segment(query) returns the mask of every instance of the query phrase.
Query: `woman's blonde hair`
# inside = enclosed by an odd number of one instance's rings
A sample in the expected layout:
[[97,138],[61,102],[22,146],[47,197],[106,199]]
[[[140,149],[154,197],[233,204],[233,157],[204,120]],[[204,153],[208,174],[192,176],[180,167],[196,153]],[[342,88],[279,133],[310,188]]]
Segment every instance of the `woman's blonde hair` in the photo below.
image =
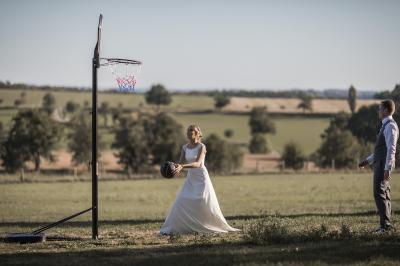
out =
[[194,125],[189,125],[188,129],[187,127],[187,132],[189,132],[191,130],[197,130],[200,140],[203,136],[200,128],[198,125],[196,125],[192,124]]

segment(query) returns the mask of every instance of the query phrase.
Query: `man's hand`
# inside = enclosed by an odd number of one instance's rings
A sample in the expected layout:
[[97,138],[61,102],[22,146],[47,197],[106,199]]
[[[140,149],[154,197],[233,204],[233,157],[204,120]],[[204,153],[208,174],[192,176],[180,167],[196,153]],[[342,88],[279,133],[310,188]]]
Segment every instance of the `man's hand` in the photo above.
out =
[[366,160],[365,160],[361,162],[360,162],[358,166],[361,168],[363,168],[369,164],[370,163]]
[[390,171],[389,170],[385,170],[384,173],[384,181],[388,182],[391,178],[390,173]]

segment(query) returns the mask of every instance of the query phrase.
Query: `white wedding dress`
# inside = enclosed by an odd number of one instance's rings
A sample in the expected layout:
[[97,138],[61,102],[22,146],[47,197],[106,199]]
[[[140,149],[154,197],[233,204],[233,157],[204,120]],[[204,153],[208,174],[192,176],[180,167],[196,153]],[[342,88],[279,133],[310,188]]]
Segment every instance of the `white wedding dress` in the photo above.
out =
[[[197,232],[202,233],[238,231],[241,230],[229,226],[220,209],[218,201],[203,159],[199,168],[189,168],[185,182],[172,207],[163,225],[160,230],[160,234],[181,234]],[[191,149],[185,144],[183,147],[185,154],[185,158],[188,163],[192,163],[196,160],[200,147],[205,145],[199,142],[196,147]]]

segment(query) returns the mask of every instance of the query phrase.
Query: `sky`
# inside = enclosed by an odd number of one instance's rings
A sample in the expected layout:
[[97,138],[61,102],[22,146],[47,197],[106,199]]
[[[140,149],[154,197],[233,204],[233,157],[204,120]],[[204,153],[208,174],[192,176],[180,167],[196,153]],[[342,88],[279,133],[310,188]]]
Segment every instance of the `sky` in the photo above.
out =
[[[91,62],[96,39],[99,13],[103,14],[101,57],[114,57],[141,60],[143,65],[138,77],[138,88],[145,90],[157,82],[172,90],[197,89],[245,89],[249,90],[270,89],[282,90],[295,88],[306,89],[347,88],[352,84],[359,90],[391,90],[400,80],[400,1],[341,0],[245,1],[199,1],[156,1],[152,0],[132,1],[42,1],[0,0],[0,80],[38,85],[49,85],[91,87]],[[103,66],[99,71],[99,88],[117,87],[109,68]]]

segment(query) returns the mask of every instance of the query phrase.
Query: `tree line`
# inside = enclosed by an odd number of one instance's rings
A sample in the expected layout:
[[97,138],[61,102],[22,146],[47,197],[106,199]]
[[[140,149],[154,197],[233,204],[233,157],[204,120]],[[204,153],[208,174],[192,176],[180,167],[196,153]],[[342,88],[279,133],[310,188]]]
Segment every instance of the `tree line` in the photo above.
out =
[[[90,103],[85,103],[83,107],[76,103],[69,101],[63,109],[72,117],[67,123],[60,123],[51,118],[56,106],[56,98],[50,92],[43,96],[41,108],[22,110],[13,118],[11,128],[6,132],[0,123],[0,140],[1,144],[0,157],[4,168],[11,172],[25,167],[27,162],[33,162],[36,170],[40,169],[41,159],[55,161],[54,151],[58,148],[61,138],[66,137],[68,141],[67,147],[72,154],[73,163],[77,165],[88,164],[91,159],[91,117],[88,111]],[[162,112],[160,106],[170,104],[172,100],[170,93],[160,84],[155,84],[145,95],[146,103],[155,106],[154,112],[144,113],[139,111],[134,115],[130,112],[124,112],[121,104],[116,107],[111,108],[107,102],[100,103],[99,115],[103,116],[104,126],[107,126],[107,120],[110,113],[112,118],[114,138],[111,147],[116,150],[118,161],[128,174],[150,171],[153,166],[167,160],[175,160],[179,155],[181,146],[185,141],[184,131],[181,125],[170,116]],[[333,162],[335,168],[347,168],[354,167],[359,159],[368,155],[376,138],[375,132],[379,125],[377,114],[377,105],[356,109],[357,91],[352,85],[348,91],[348,102],[351,114],[339,113],[332,118],[328,127],[321,136],[322,140],[321,147],[308,158],[304,155],[298,143],[290,142],[285,145],[282,155],[282,159],[286,168],[301,169],[305,160],[312,160],[319,166],[323,168],[332,167]],[[227,172],[235,170],[241,166],[243,157],[243,149],[236,145],[226,141],[215,134],[211,134],[203,141],[207,146],[208,154],[206,158],[209,168],[215,171]],[[266,107],[256,107],[251,110],[248,123],[252,135],[248,147],[250,153],[268,153],[270,149],[266,135],[275,133],[276,129]],[[214,99],[216,108],[221,108],[230,102],[230,98],[223,94],[217,94]],[[396,85],[395,89],[391,91],[389,97],[400,107],[400,86]],[[312,102],[310,97],[304,96],[298,107],[312,111]],[[224,135],[230,139],[234,134],[233,129],[226,129]],[[400,118],[400,112],[396,109],[395,119]]]
[[[329,125],[321,136],[322,142],[319,148],[308,158],[304,156],[298,144],[294,143],[290,143],[285,146],[282,157],[286,166],[295,169],[301,169],[306,159],[314,161],[316,165],[322,168],[333,168],[337,169],[348,168],[355,168],[361,159],[366,158],[369,154],[373,152],[373,147],[377,137],[377,133],[381,126],[377,113],[379,104],[364,106],[356,110],[357,91],[352,85],[348,91],[348,101],[351,112],[350,114],[343,112],[336,114],[330,121]],[[392,99],[395,103],[397,107],[400,107],[400,84],[397,84],[393,90],[384,94],[386,99]],[[400,167],[400,148],[398,142],[396,153],[396,165]],[[393,116],[397,122],[400,118],[400,108],[397,108]]]
[[[253,90],[241,89],[214,89],[210,90],[198,90],[176,91],[173,94],[203,95],[214,97],[222,94],[231,97],[245,97],[268,98],[302,98],[306,96],[316,99],[342,99],[346,98],[345,90],[339,89],[327,89],[321,90],[309,89],[305,90],[297,89],[280,90],[268,89]],[[4,81],[0,80],[0,89],[12,89],[33,90],[56,91],[62,91],[66,90],[71,91],[84,92],[92,89],[88,87],[68,86],[33,85],[22,83],[12,83],[9,81]],[[382,99],[387,97],[390,93],[387,89],[386,91],[374,93],[367,91],[360,92],[358,97],[367,99],[368,98]],[[120,94],[126,92],[121,92],[112,88],[107,89],[103,92]]]
[[[90,107],[87,103],[83,107],[72,101],[67,102],[64,109],[72,118],[63,124],[52,118],[56,107],[56,99],[53,94],[48,93],[43,96],[41,107],[21,110],[13,117],[10,129],[6,132],[0,123],[0,140],[1,144],[0,155],[1,162],[6,171],[13,172],[26,168],[27,162],[33,162],[36,171],[40,171],[42,159],[53,161],[57,159],[54,153],[63,137],[67,138],[67,147],[72,156],[72,162],[76,165],[89,165],[91,158],[92,133]],[[145,98],[147,103],[155,106],[154,111],[145,113],[140,111],[135,114],[123,111],[121,103],[115,108],[110,108],[107,102],[101,103],[98,111],[99,115],[103,116],[104,126],[107,126],[107,117],[111,113],[113,124],[112,132],[115,137],[111,145],[119,162],[128,174],[152,171],[156,165],[168,160],[176,160],[179,156],[182,145],[186,142],[183,127],[170,116],[159,109],[161,105],[170,104],[172,99],[170,94],[161,84],[155,84],[146,94]],[[206,163],[211,170],[222,172],[229,172],[241,166],[243,153],[239,147],[226,141],[215,134],[211,134],[203,141],[207,146],[208,155]],[[99,141],[100,155],[104,144],[99,133]]]

